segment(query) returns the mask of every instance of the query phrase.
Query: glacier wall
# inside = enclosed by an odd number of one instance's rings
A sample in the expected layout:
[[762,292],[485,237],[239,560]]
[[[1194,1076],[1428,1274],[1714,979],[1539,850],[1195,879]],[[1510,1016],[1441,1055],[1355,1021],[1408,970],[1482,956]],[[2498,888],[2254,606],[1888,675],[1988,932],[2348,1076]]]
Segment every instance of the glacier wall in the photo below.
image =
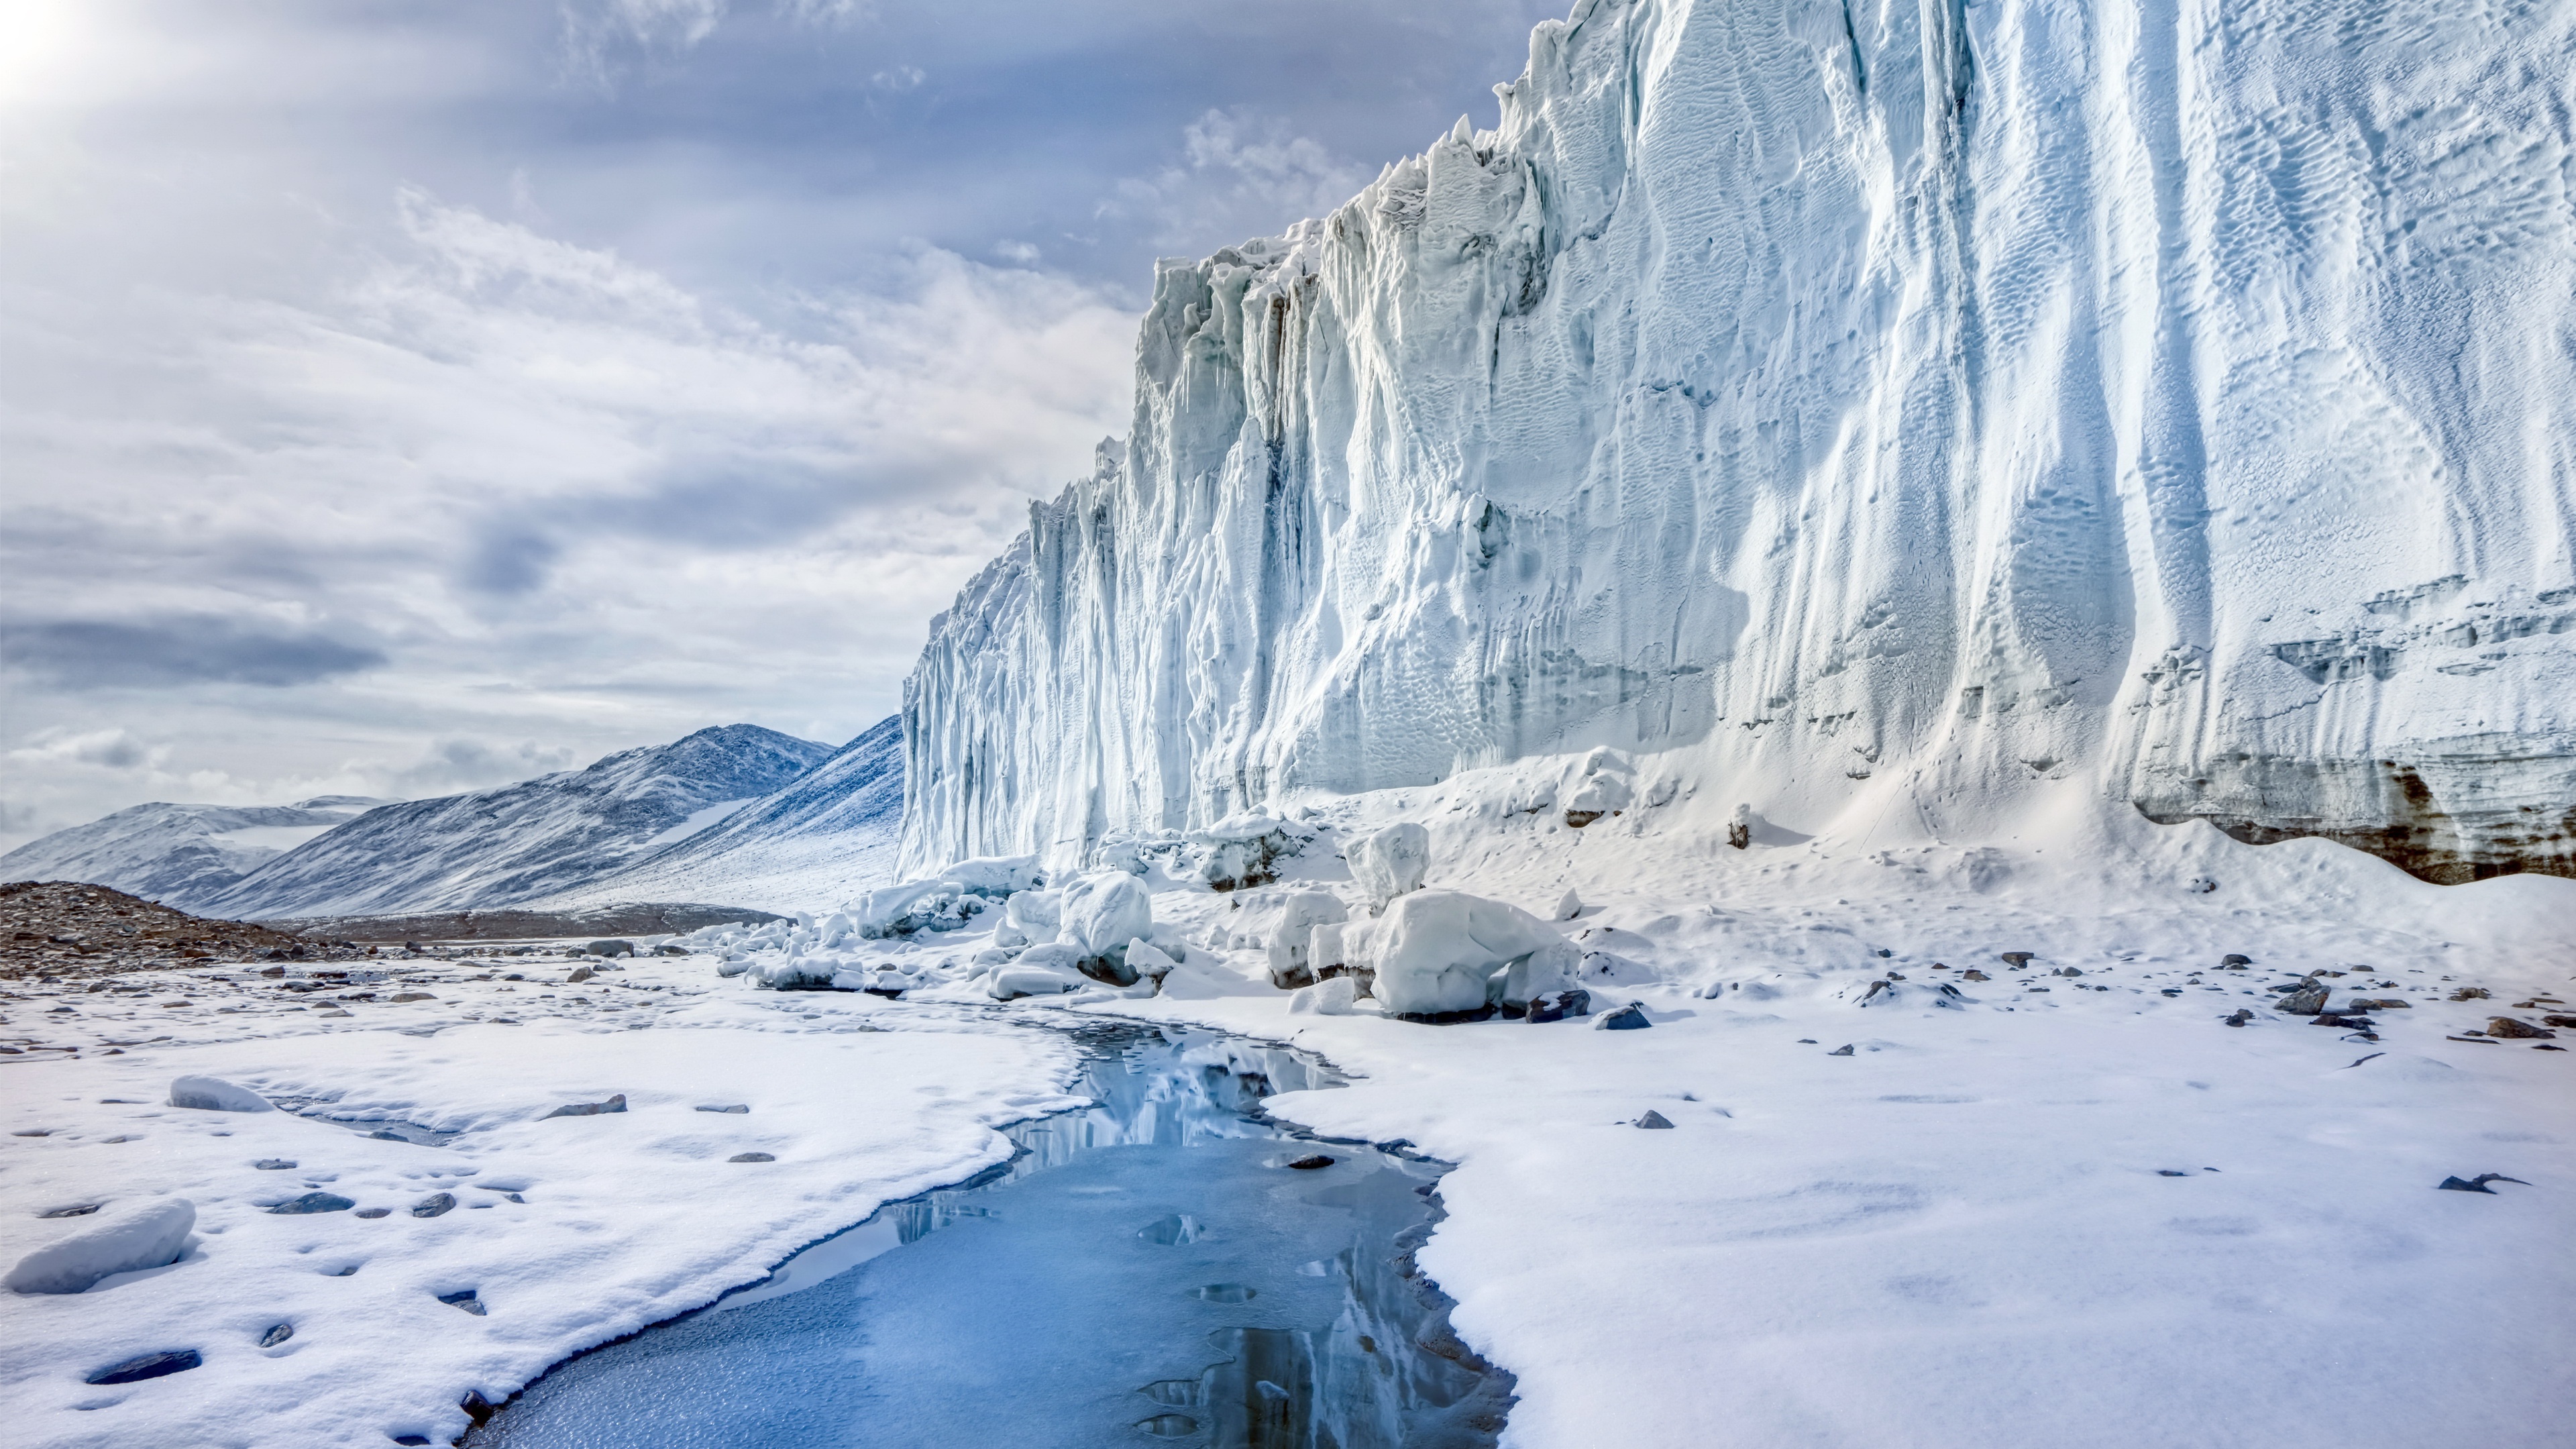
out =
[[1329,216],[1192,264],[1162,263],[1139,341],[1134,425],[941,615],[906,693],[906,868],[1025,850],[1072,860],[1109,832],[1182,829],[1292,793],[1421,785],[1468,767],[1607,744],[1650,755],[1697,794],[1821,828],[1860,811],[1962,836],[2082,802],[2265,840],[2312,833],[2363,845],[2435,880],[2576,863],[2576,4],[2385,0],[2090,4],[2066,0],[1590,0],[1538,30],[1494,132],[1458,129]]

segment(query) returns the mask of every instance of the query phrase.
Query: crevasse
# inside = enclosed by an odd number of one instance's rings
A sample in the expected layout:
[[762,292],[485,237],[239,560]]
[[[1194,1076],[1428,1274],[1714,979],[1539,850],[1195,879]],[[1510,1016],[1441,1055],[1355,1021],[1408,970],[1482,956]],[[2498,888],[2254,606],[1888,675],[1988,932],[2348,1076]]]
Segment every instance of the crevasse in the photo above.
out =
[[1184,829],[1289,795],[1421,785],[1470,767],[1609,744],[1655,757],[1698,796],[1820,829],[1855,813],[1968,836],[2081,797],[2089,808],[2212,820],[2246,840],[2328,834],[2442,880],[2523,868],[2576,874],[2576,206],[2576,7],[2367,0],[2115,5],[1590,0],[1537,30],[1493,132],[1459,127],[1326,218],[1160,271],[1138,344],[1134,425],[941,615],[906,692],[906,872],[969,856],[1040,852],[1066,862],[1112,832]]

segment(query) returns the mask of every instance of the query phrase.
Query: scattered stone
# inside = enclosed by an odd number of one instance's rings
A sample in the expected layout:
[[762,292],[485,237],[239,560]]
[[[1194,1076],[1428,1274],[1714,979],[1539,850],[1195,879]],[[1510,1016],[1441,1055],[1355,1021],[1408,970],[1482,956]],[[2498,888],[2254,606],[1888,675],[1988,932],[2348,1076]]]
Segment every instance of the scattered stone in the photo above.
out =
[[587,965],[581,965],[574,968],[566,977],[566,984],[577,984],[585,982],[593,978],[594,973],[591,967]]
[[731,1163],[761,1163],[772,1162],[776,1160],[772,1154],[754,1151],[739,1153],[726,1160]]
[[2322,984],[2310,982],[2302,985],[2282,998],[2277,1008],[2286,1015],[2314,1015],[2323,1011],[2331,989]]
[[1642,1003],[1633,1002],[1600,1016],[1594,1022],[1595,1029],[1614,1030],[1632,1030],[1649,1028],[1652,1024],[1642,1010]]
[[1847,1044],[1827,1053],[1830,1056],[1841,1056],[1846,1057],[1854,1055],[1854,1044]]
[[2448,1190],[2483,1193],[2489,1195],[2495,1195],[2487,1184],[2496,1181],[2502,1181],[2525,1185],[2531,1185],[2521,1180],[2494,1173],[2484,1173],[2466,1182],[2455,1176],[2446,1177],[2436,1190]]
[[1589,993],[1583,989],[1573,988],[1544,994],[1531,1000],[1524,1019],[1531,1023],[1546,1023],[1590,1015],[1591,1009]]
[[426,1197],[413,1205],[409,1210],[411,1215],[417,1218],[432,1218],[442,1215],[455,1207],[457,1200],[452,1194],[442,1191]]
[[2230,1027],[2241,1028],[2253,1020],[2253,1014],[2250,1010],[2240,1008],[2227,1017],[2223,1018],[2223,1024]]
[[1635,1126],[1642,1129],[1672,1129],[1674,1125],[1657,1111],[1650,1109],[1634,1122]]
[[391,1004],[403,1004],[424,1001],[434,1001],[438,999],[434,994],[425,992],[400,992],[391,997]]
[[2184,1177],[2190,1175],[2183,1170],[2166,1169],[2158,1169],[2157,1175],[2167,1177]]
[[138,1382],[192,1370],[201,1366],[202,1359],[199,1351],[188,1349],[150,1353],[127,1360],[89,1375],[84,1381],[91,1385],[118,1385]]
[[2374,1052],[2357,1059],[2347,1065],[2346,1069],[2351,1069],[2384,1055],[2384,1052]]
[[2400,998],[2365,998],[2353,1001],[2347,1009],[2375,1011],[2405,1009],[2411,1009],[2411,1004]]
[[92,1203],[49,1210],[38,1214],[39,1219],[65,1219],[93,1214],[99,1210],[101,1204]]
[[2221,957],[2220,965],[2222,969],[2237,969],[2249,967],[2254,964],[2251,957],[2237,953],[2229,953]]
[[307,1215],[349,1210],[355,1206],[354,1200],[328,1192],[314,1191],[287,1202],[270,1207],[265,1211],[275,1215]]
[[391,1208],[373,1207],[357,1211],[354,1216],[358,1218],[371,1220],[384,1218],[391,1215]]
[[478,1290],[468,1289],[460,1292],[437,1295],[438,1301],[478,1316],[487,1316],[487,1307],[479,1299]]
[[1999,959],[2013,969],[2020,969],[2034,958],[2034,953],[2023,951],[1999,952]]
[[2486,1033],[2489,1037],[2514,1039],[2546,1039],[2554,1037],[2554,1032],[2511,1017],[2498,1016],[2489,1018]]
[[538,1120],[548,1120],[558,1117],[596,1115],[627,1112],[626,1098],[620,1092],[602,1102],[569,1104],[558,1107]]
[[1962,973],[1962,979],[1974,982],[1986,982],[1992,979],[1988,974],[1974,968],[1970,968]]
[[459,1404],[460,1410],[467,1414],[471,1422],[479,1426],[489,1420],[498,1411],[498,1406],[489,1400],[478,1390],[469,1390]]
[[694,1111],[738,1115],[748,1114],[748,1104],[727,1104],[725,1105],[697,1105]]
[[273,1326],[265,1332],[258,1342],[258,1347],[265,1348],[274,1347],[287,1341],[293,1337],[295,1330],[290,1323],[281,1322]]
[[2348,1030],[2369,1030],[2371,1023],[2367,1016],[2353,1016],[2327,1013],[2316,1015],[2310,1024]]
[[602,939],[590,941],[585,949],[591,955],[603,958],[615,956],[634,957],[635,949],[632,942],[624,939]]
[[2456,989],[2448,999],[2455,1002],[2490,999],[2492,994],[2486,987],[2464,986]]
[[1319,1153],[1304,1155],[1285,1164],[1290,1168],[1300,1170],[1315,1170],[1333,1165],[1338,1160],[1331,1156]]

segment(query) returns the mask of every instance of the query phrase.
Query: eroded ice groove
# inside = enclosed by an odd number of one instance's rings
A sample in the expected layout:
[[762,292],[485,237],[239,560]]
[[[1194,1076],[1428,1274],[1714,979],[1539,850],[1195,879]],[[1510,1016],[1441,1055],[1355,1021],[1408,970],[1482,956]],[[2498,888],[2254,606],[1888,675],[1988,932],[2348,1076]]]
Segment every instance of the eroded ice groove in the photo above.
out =
[[[788,1261],[760,1288],[559,1366],[464,1442],[517,1449],[712,1446],[1192,1445],[1300,1449],[1492,1445],[1510,1402],[1511,1377],[1477,1359],[1448,1329],[1445,1298],[1414,1270],[1412,1254],[1436,1219],[1436,1165],[1363,1146],[1299,1142],[1259,1113],[1264,1096],[1339,1084],[1315,1059],[1209,1032],[1099,1025],[1076,1028],[1092,1051],[1079,1090],[1099,1105],[1008,1129],[1023,1151],[978,1180],[902,1203]],[[1331,1165],[1290,1167],[1321,1152]]]
[[2438,0],[2256,0],[2202,7],[1590,0],[1538,30],[1493,131],[1459,128],[1328,216],[1161,272],[1139,339],[1133,428],[941,617],[906,691],[905,876],[973,855],[1081,854],[1109,834],[1185,830],[1295,793],[1411,789],[1468,767],[1608,746],[1656,754],[1673,816],[1714,834],[1738,806],[1804,836],[1846,825],[1892,838],[1996,839],[2078,810],[2213,822],[2246,840],[2323,834],[2443,881],[2520,868],[2576,874],[2576,571],[2566,439],[2575,434],[2576,220],[2567,76],[2576,75],[2576,6],[2479,7]]

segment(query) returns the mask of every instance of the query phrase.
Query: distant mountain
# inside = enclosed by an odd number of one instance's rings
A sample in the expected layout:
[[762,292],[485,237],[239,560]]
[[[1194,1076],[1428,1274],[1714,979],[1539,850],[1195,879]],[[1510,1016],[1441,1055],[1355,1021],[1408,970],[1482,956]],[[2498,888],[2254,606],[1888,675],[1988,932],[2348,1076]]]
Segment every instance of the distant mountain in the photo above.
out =
[[738,723],[705,729],[670,744],[623,751],[589,766],[496,789],[384,807],[276,858],[203,904],[202,912],[247,919],[483,909],[518,904],[573,889],[715,825],[727,815],[790,784],[834,754],[829,746]]
[[843,746],[813,771],[772,795],[742,807],[711,827],[540,904],[552,909],[632,902],[717,901],[775,911],[814,910],[838,903],[891,880],[904,800],[903,739],[900,717],[889,717]]
[[124,809],[92,822],[52,833],[0,856],[0,881],[71,880],[101,885],[193,912],[275,857],[390,801],[360,796],[321,796],[286,806],[232,806],[155,802]]

